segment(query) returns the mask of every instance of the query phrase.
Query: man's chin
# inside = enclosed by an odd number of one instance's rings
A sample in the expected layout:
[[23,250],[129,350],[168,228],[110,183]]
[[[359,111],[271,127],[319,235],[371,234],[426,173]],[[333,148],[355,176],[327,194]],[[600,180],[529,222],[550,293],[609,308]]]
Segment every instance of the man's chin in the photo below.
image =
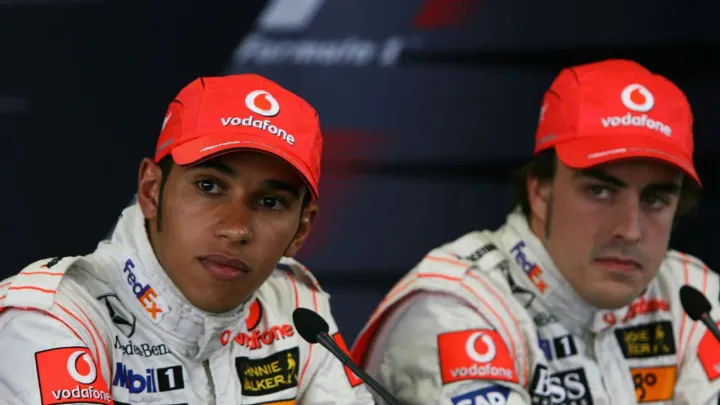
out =
[[583,298],[592,306],[601,310],[617,310],[631,304],[640,294],[636,289],[624,285],[622,286],[614,286],[613,288],[599,289],[591,292],[587,292]]
[[620,309],[629,305],[634,301],[634,298],[625,299],[624,297],[620,299],[609,300],[607,299],[602,300],[598,300],[594,303],[590,304],[600,310],[607,310],[612,311]]
[[239,288],[233,288],[228,282],[220,283],[215,280],[210,280],[209,282],[199,283],[180,289],[185,298],[195,307],[205,312],[219,314],[230,312],[243,304],[248,299],[247,295],[237,290]]
[[217,295],[212,296],[208,296],[194,297],[194,299],[189,299],[192,305],[205,312],[216,314],[222,314],[230,312],[241,306],[245,301],[238,301],[236,297],[231,300],[224,299]]

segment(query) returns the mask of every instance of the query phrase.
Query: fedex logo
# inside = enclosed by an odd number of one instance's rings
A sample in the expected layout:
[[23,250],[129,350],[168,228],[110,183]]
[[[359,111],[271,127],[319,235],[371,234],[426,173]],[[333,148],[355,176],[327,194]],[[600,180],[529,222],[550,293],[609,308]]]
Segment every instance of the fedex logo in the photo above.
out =
[[531,281],[541,293],[544,293],[547,287],[546,283],[542,278],[543,271],[538,265],[528,260],[528,259],[523,249],[526,245],[524,241],[520,240],[510,251],[514,254],[514,258],[516,262],[523,270],[527,275]]
[[159,321],[167,310],[167,305],[164,300],[158,296],[154,289],[148,284],[141,281],[132,270],[136,267],[131,259],[128,259],[125,264],[123,271],[127,276],[127,282],[135,296],[145,309],[150,315],[153,321]]

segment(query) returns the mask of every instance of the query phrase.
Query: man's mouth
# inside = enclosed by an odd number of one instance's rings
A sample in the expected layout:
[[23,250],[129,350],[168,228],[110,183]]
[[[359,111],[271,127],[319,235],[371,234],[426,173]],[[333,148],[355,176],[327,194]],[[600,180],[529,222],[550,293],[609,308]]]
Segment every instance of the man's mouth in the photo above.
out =
[[606,267],[611,270],[620,271],[633,271],[642,270],[643,266],[639,262],[635,260],[630,258],[626,258],[606,256],[607,257],[599,257],[594,259],[594,262],[602,265]]
[[199,258],[202,265],[215,277],[222,280],[231,280],[243,274],[246,274],[251,272],[249,265],[242,260],[222,254],[211,254]]

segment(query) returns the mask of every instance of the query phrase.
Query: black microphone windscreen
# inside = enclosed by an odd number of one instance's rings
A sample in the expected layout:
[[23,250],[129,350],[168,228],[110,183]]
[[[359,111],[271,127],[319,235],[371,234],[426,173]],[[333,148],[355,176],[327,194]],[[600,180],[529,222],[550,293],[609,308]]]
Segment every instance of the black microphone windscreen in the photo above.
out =
[[293,313],[293,322],[297,331],[303,339],[312,344],[318,343],[317,335],[322,332],[327,333],[329,330],[329,325],[320,315],[311,310],[304,308],[296,308]]
[[696,321],[701,319],[702,315],[708,313],[711,309],[711,305],[707,298],[698,290],[688,285],[685,285],[680,288],[680,298],[683,308],[690,318]]

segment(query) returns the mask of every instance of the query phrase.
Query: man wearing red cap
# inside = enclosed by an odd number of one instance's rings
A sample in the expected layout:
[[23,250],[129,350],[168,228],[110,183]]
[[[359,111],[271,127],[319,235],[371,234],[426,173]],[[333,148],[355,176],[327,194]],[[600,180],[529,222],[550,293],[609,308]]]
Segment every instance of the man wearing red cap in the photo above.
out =
[[293,326],[292,313],[299,306],[319,312],[330,323],[330,334],[344,346],[330,311],[328,297],[308,270],[292,258],[307,239],[316,217],[322,141],[317,113],[306,101],[271,81],[254,74],[199,78],[185,87],[171,103],[165,116],[154,159],[144,159],[140,165],[137,202],[124,210],[111,236],[99,244],[96,251],[86,256],[44,259],[30,265],[15,276],[0,283],[0,403],[5,404],[251,404],[371,404],[373,399],[359,380],[325,350],[312,347],[302,339]]
[[[719,279],[698,259],[667,248],[674,221],[690,207],[701,184],[693,166],[692,114],[685,96],[673,83],[628,60],[610,60],[564,69],[547,92],[542,105],[533,160],[523,169],[518,189],[517,206],[500,229],[473,232],[431,251],[384,299],[355,343],[352,356],[405,403],[500,404],[572,404],[585,405],[641,403],[702,405],[717,404],[720,387],[720,346],[706,327],[686,317],[679,299],[680,287],[688,283],[710,297],[718,297]],[[717,308],[711,316],[720,321]]]

